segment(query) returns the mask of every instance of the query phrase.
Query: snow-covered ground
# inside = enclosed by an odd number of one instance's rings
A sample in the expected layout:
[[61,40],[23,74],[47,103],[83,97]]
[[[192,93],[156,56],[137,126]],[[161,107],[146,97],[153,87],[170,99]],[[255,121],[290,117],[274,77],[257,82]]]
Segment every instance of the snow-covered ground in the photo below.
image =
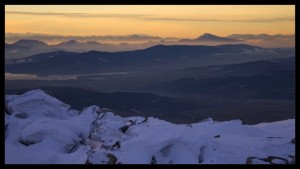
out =
[[[152,164],[232,164],[261,163],[268,163],[268,157],[275,163],[285,163],[285,159],[290,162],[295,154],[295,145],[290,142],[295,136],[295,119],[252,125],[244,125],[238,120],[219,122],[208,119],[198,123],[183,125],[173,124],[156,118],[132,117],[123,118],[110,112],[103,112],[98,106],[91,106],[81,111],[73,110],[69,106],[39,90],[34,90],[21,95],[9,95],[5,96],[6,104],[5,124],[6,128],[5,137],[5,164],[12,164],[90,164]],[[276,156],[273,160],[270,156]]]

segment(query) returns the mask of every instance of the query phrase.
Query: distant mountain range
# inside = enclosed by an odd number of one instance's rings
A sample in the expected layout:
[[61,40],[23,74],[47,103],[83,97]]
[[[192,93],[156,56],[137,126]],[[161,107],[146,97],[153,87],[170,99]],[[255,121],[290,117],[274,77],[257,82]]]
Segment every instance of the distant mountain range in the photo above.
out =
[[[5,67],[6,72],[17,73],[50,74],[67,74],[90,73],[106,72],[125,71],[136,71],[165,70],[172,69],[175,67],[180,68],[196,66],[206,66],[216,64],[226,64],[243,62],[257,60],[261,60],[269,58],[294,56],[294,50],[266,49],[254,46],[239,44],[234,45],[204,46],[173,45],[171,46],[159,45],[140,50],[110,53],[111,52],[104,52],[92,51],[81,53],[59,51],[39,54],[24,58],[7,61]],[[229,57],[232,59],[225,59]]]
[[[81,41],[138,41],[145,41],[143,42],[154,41],[158,42],[161,41],[176,41],[181,40],[180,38],[170,37],[163,37],[147,35],[143,34],[121,35],[117,35],[95,36],[75,36],[53,35],[49,34],[31,33],[5,33],[5,42],[8,43],[13,43],[19,40],[24,39],[39,40],[47,43],[56,44],[63,42],[72,40]],[[289,34],[277,34],[273,35],[265,34],[232,34],[225,37],[222,37],[218,36],[208,33],[204,33],[204,34],[195,39],[184,39],[187,40],[203,40],[207,38],[210,40],[216,38],[218,38],[214,40],[235,40],[233,41],[240,40],[259,39],[261,40],[281,38],[295,38],[294,34],[287,35]],[[228,39],[225,38],[230,38]]]
[[265,34],[233,34],[226,37],[240,40],[269,40],[282,39],[295,38],[295,35],[289,35],[277,34],[273,35]]
[[[295,95],[294,89],[295,87],[295,57],[290,57],[288,58],[274,59],[236,64],[232,64],[206,67],[197,67],[185,69],[175,72],[177,75],[177,80],[161,83],[154,85],[155,92],[178,94],[196,94],[194,95],[206,94],[211,96],[218,95],[226,95],[230,98],[236,98],[234,97],[243,98],[243,97],[250,98],[256,98],[279,99],[277,98],[286,99],[294,99]],[[209,74],[213,74],[214,77],[207,78],[201,77],[201,72],[208,72],[209,69]],[[151,91],[151,88],[147,89]]]
[[117,44],[110,44],[100,43],[96,41],[92,41],[80,42],[82,41],[71,40],[63,42],[53,45],[49,45],[41,41],[37,40],[33,40],[21,39],[14,43],[10,44],[5,43],[5,60],[8,60],[22,58],[24,57],[42,53],[51,52],[60,50],[63,51],[82,52],[86,52],[94,50],[97,51],[105,51],[110,52],[127,51],[141,49],[142,49],[156,45],[160,43],[166,43],[168,42],[164,41],[158,43],[156,42],[149,42],[134,44],[123,43]]
[[57,43],[65,41],[73,40],[80,41],[158,41],[165,40],[167,41],[172,40],[176,40],[179,38],[171,37],[163,37],[146,35],[142,34],[122,35],[116,35],[96,36],[74,36],[54,35],[49,34],[31,33],[5,33],[5,39],[7,43],[10,43],[15,42],[21,39],[26,39],[39,40],[51,43]]
[[[16,59],[37,54],[61,50],[63,51],[82,52],[95,51],[112,52],[129,51],[143,49],[160,44],[163,45],[208,45],[213,46],[225,44],[246,44],[263,47],[294,47],[295,41],[294,35],[272,35],[262,34],[258,35],[246,34],[233,34],[226,37],[222,37],[207,33],[206,33],[194,39],[181,39],[181,40],[169,38],[163,38],[155,36],[141,35],[117,36],[101,36],[100,40],[96,38],[90,38],[76,36],[64,37],[58,43],[53,45],[49,45],[44,42],[50,42],[42,37],[46,35],[41,36],[41,37],[35,34],[17,34],[13,36],[15,34],[9,34],[5,41],[8,42],[10,37],[16,38],[27,37],[22,39],[17,39],[14,43],[5,43],[5,60]],[[107,38],[120,43],[117,44],[112,44],[108,43]],[[126,43],[133,41],[137,42],[139,43]],[[46,38],[53,38],[50,35]]]
[[222,37],[207,33],[204,34],[195,39],[183,39],[179,41],[182,42],[222,42],[226,43],[237,42],[241,42],[241,40],[234,39],[232,38]]

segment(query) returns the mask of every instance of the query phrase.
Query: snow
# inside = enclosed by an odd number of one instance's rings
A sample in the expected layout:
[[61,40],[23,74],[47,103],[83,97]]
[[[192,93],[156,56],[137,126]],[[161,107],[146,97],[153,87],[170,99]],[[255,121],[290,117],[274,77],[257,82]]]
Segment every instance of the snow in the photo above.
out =
[[18,64],[23,63],[27,63],[32,62],[34,61],[30,58],[26,59],[20,59],[16,60],[15,64],[16,63]]
[[6,102],[6,106],[9,112],[15,112],[13,113],[18,114],[22,113],[31,116],[46,117],[50,116],[54,118],[58,118],[63,119],[67,116],[71,114],[76,114],[76,110],[67,111],[71,108],[70,107],[69,105],[65,104],[57,99],[50,96],[45,93],[41,90],[35,90],[24,93],[23,95],[7,95],[5,98]]
[[18,64],[21,63],[26,63],[26,59],[18,59],[20,60],[16,60],[17,65]]
[[[114,163],[125,164],[237,164],[245,164],[248,157],[266,158],[271,155],[291,160],[290,155],[295,156],[295,144],[289,143],[295,136],[295,119],[286,120],[268,123],[262,123],[255,125],[243,125],[240,120],[217,122],[210,118],[197,123],[189,124],[175,124],[152,117],[147,118],[135,116],[123,118],[111,112],[102,113],[100,108],[96,106],[90,106],[81,111],[72,110],[69,105],[63,103],[57,99],[50,96],[41,90],[35,90],[19,95],[7,95],[5,99],[8,112],[5,116],[5,124],[7,128],[5,140],[5,164],[83,164],[87,163],[100,164]],[[268,162],[253,158],[251,163],[264,164]],[[275,159],[271,162],[282,163],[282,160]]]

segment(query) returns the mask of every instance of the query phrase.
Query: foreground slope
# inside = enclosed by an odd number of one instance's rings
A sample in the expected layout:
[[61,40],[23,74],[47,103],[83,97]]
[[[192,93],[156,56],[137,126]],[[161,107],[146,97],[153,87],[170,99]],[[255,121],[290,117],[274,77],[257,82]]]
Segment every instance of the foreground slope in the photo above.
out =
[[74,110],[69,106],[39,90],[35,90],[19,95],[6,95],[5,100],[5,129],[5,164],[34,164],[38,163],[49,164],[57,163],[78,164],[147,164],[234,164],[257,163],[289,163],[295,155],[295,144],[290,142],[295,136],[295,120],[291,119],[283,121],[253,125],[242,125],[241,120],[235,120],[223,122],[219,122],[208,119],[198,123],[183,125],[173,124],[156,118],[132,117],[123,118],[96,106],[91,106],[80,111]]

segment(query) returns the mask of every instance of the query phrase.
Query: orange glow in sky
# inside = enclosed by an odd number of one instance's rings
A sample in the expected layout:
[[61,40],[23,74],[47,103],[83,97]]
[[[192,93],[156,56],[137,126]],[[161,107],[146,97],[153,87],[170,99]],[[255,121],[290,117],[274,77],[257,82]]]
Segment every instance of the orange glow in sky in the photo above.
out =
[[5,5],[5,32],[16,33],[27,33],[25,32],[67,35],[115,35],[144,34],[165,37],[194,38],[206,32],[222,36],[226,36],[232,34],[259,34],[263,33],[272,34],[295,34],[295,5]]

